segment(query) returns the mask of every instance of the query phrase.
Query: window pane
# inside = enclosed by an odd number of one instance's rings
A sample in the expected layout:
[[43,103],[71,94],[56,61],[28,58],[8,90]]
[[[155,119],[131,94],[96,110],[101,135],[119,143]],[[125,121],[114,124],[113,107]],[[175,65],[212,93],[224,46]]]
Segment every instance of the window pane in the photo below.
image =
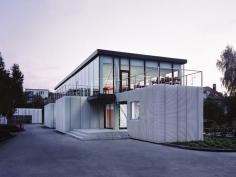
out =
[[93,62],[93,66],[94,74],[93,72],[94,76],[93,75],[94,82],[93,80],[94,83],[93,88],[94,86],[93,90],[94,88],[94,94],[100,93],[99,92],[99,58],[97,57]]
[[99,90],[103,93],[108,94],[112,94],[113,92],[113,61],[112,57],[108,57],[102,56],[100,59],[101,64],[100,68],[101,72],[100,74],[101,80],[101,90]]
[[146,85],[151,85],[160,83],[159,82],[159,75],[158,62],[152,61],[146,61]]
[[173,84],[181,84],[181,65],[179,64],[174,64],[173,67],[173,73],[174,77],[173,80]]
[[160,63],[160,83],[165,84],[171,84],[172,82],[172,64],[170,63]]
[[119,79],[120,72],[118,71],[120,71],[119,66],[119,58],[115,58],[114,61],[114,80],[115,84],[114,82],[115,89],[115,93],[118,93],[119,91],[120,82]]
[[128,72],[129,68],[129,60],[127,59],[121,58],[121,70],[127,70]]
[[89,91],[89,95],[92,96],[93,94],[93,84],[94,86],[93,79],[93,71],[94,73],[93,66],[93,62],[95,61],[93,61],[88,65],[89,67],[89,87],[90,85]]
[[131,119],[134,120],[135,119],[139,119],[140,117],[140,102],[136,101],[135,102],[131,102]]
[[138,88],[144,86],[144,62],[139,60],[130,60],[130,88],[133,89]]

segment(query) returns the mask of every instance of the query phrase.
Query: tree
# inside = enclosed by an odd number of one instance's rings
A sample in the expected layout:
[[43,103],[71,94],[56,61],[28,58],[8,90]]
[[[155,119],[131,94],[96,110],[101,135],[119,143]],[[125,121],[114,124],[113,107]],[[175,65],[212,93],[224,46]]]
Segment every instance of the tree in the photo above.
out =
[[10,87],[10,75],[9,71],[5,69],[5,64],[3,58],[0,53],[0,115],[7,116],[8,112],[9,103],[8,94]]
[[216,66],[217,66],[219,70],[223,73],[223,77],[221,79],[222,83],[225,87],[230,96],[235,95],[236,91],[236,51],[230,46],[226,46],[225,50],[222,53],[220,57],[220,60],[217,60]]
[[6,116],[8,118],[12,117],[15,111],[15,108],[20,104],[21,104],[24,99],[23,92],[23,83],[24,77],[22,73],[19,68],[19,65],[15,64],[11,67],[11,72],[5,69],[5,64],[2,56],[0,54],[0,115]]
[[204,102],[204,118],[206,122],[213,122],[217,124],[217,125],[221,125],[225,121],[224,116],[224,105],[221,104],[223,103],[216,101],[218,100],[214,100],[207,98]]
[[14,64],[11,69],[11,83],[12,87],[11,89],[11,93],[13,97],[13,99],[14,107],[15,107],[22,103],[24,99],[23,84],[24,76],[20,70],[19,65],[15,64]]

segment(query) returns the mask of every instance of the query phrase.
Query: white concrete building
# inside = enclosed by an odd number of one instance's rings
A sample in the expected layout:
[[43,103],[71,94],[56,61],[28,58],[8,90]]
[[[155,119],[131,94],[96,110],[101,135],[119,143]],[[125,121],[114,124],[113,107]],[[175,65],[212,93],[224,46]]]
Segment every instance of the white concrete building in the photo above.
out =
[[[203,136],[203,96],[201,84],[202,84],[202,72],[185,70],[183,65],[187,63],[187,60],[164,57],[118,52],[98,49],[91,55],[78,67],[55,87],[56,93],[56,100],[53,106],[49,105],[45,105],[45,125],[52,127],[52,120],[55,120],[56,130],[79,137],[87,137],[94,132],[103,132],[108,137],[112,139],[126,131],[132,138],[154,142],[167,142],[197,140],[201,140]],[[108,136],[107,131],[114,134]]]

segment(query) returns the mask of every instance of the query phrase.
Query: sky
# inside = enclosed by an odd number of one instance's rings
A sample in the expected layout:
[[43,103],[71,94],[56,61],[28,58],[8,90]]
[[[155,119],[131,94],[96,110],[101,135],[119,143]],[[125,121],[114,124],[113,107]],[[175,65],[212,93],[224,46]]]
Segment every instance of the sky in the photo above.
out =
[[187,59],[188,63],[184,68],[203,71],[203,86],[211,86],[216,82],[218,91],[224,91],[220,81],[221,74],[216,67],[216,62],[227,45],[236,46],[236,0],[177,0],[179,1],[164,0],[72,0],[0,0],[0,50],[8,69],[15,63],[19,64],[21,69],[25,76],[24,85],[25,88],[47,88],[53,91],[54,86],[73,70],[96,49],[104,49],[170,57]]

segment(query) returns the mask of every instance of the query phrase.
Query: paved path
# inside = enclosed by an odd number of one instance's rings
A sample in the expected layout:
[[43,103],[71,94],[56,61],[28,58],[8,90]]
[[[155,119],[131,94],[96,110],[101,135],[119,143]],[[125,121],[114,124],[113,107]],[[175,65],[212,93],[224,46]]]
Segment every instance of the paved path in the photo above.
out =
[[225,153],[201,152],[179,149],[133,140],[117,140],[95,141],[80,141],[63,134],[57,133],[54,130],[42,128],[38,125],[28,125],[25,132],[20,133],[18,136],[6,142],[0,143],[0,177],[85,177],[90,176],[103,177],[126,177],[130,176],[135,177],[220,177],[232,177],[236,176],[236,153]]

